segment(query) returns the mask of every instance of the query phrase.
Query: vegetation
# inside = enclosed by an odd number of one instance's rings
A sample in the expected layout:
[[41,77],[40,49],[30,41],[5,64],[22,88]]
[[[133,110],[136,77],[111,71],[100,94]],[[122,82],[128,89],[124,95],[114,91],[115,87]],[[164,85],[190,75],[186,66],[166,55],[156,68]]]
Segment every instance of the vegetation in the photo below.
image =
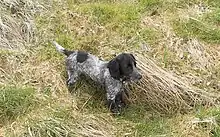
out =
[[[6,0],[0,2],[1,11],[0,16],[0,115],[0,136],[22,136],[38,137],[51,136],[55,137],[66,136],[185,136],[212,136],[216,137],[220,136],[220,111],[219,107],[220,77],[219,47],[220,41],[220,7],[219,0],[137,0],[119,1],[95,0],[91,1],[83,0],[49,1],[18,0],[10,1]],[[63,58],[49,42],[54,39],[68,49],[79,49],[88,51],[104,59],[108,60],[120,52],[132,52],[137,56],[138,66],[143,72],[145,76],[141,83],[130,88],[129,106],[125,108],[120,116],[111,116],[105,105],[105,94],[103,89],[95,86],[91,80],[84,78],[69,92],[65,84],[66,78]]]

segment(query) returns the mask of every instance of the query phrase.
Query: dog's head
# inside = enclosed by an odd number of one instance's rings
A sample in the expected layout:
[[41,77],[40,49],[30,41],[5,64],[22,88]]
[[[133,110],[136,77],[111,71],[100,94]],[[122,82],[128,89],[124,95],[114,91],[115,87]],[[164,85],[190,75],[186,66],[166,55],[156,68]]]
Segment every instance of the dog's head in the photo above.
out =
[[121,54],[117,56],[109,62],[107,67],[109,68],[110,74],[113,78],[120,80],[121,78],[124,81],[136,81],[142,78],[142,76],[138,71],[136,67],[136,60],[132,54],[124,53]]

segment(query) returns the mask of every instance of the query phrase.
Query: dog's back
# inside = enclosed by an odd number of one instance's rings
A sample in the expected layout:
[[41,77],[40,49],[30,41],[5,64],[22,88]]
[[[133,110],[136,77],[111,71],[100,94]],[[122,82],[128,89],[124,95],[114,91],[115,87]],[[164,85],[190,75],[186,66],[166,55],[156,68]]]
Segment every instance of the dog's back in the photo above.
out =
[[93,80],[100,83],[103,83],[104,77],[104,73],[107,69],[107,62],[101,60],[97,57],[91,54],[84,52],[83,54],[82,51],[76,51],[76,52],[72,54],[66,58],[66,63],[67,69],[78,71],[79,74],[81,74],[85,75],[89,77]]

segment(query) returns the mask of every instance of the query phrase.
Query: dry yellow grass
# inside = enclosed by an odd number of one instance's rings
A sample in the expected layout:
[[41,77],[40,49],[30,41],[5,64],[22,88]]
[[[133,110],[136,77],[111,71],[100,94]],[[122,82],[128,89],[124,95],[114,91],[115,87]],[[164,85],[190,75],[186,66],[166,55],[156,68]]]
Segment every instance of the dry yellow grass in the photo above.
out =
[[138,98],[136,98],[136,101],[142,101],[142,102],[147,104],[151,109],[156,111],[159,113],[170,114],[174,114],[179,112],[183,113],[188,112],[194,108],[195,106],[199,106],[202,105],[207,107],[210,106],[214,106],[218,104],[219,95],[217,94],[212,94],[205,91],[192,86],[189,82],[171,73],[164,70],[158,66],[149,58],[140,54],[141,55],[137,55],[138,65],[140,68],[144,76],[143,78],[137,86],[138,90],[133,92],[138,95]]
[[[52,30],[55,25],[53,21],[57,14],[61,17],[66,15],[65,19],[72,18],[61,23],[68,29],[62,31],[69,32],[75,29],[79,36],[83,37],[87,35],[101,33],[97,40],[92,40],[93,44],[98,43],[98,48],[91,47],[81,44],[79,48],[92,50],[94,49],[98,56],[110,58],[116,53],[122,52],[119,49],[130,49],[125,47],[133,40],[129,41],[115,32],[112,32],[112,36],[113,42],[109,44],[107,38],[109,37],[108,29],[99,24],[91,24],[89,15],[84,15],[81,13],[73,12],[67,8],[65,4],[73,1],[43,1],[39,0],[35,1],[27,0],[5,0],[0,2],[1,13],[0,14],[0,76],[0,86],[5,87],[9,86],[22,87],[28,86],[33,87],[36,91],[34,95],[39,101],[38,107],[22,116],[18,115],[14,121],[0,127],[0,136],[45,136],[54,135],[61,136],[65,135],[74,136],[122,136],[139,136],[138,129],[135,129],[139,123],[125,118],[119,121],[108,113],[102,111],[99,113],[95,113],[85,107],[89,101],[80,102],[75,96],[69,93],[65,84],[65,76],[63,64],[59,57],[53,57],[54,53],[50,53],[51,50],[45,51],[41,49],[52,49],[47,44],[48,39],[55,38]],[[202,89],[196,88],[188,81],[186,77],[181,77],[165,69],[163,69],[149,57],[136,52],[138,65],[144,76],[140,83],[134,86],[131,97],[132,104],[142,104],[144,111],[144,116],[148,117],[147,109],[158,114],[168,114],[168,115],[188,112],[197,106],[202,105],[206,107],[218,105],[219,95],[209,93]],[[216,54],[217,58],[220,54],[213,50],[210,50],[196,40],[190,40],[182,45],[183,40],[175,35],[175,34],[164,18],[148,16],[142,20],[142,27],[148,26],[158,30],[164,34],[158,47],[150,47],[157,52],[154,57],[162,53],[164,45],[168,45],[172,52],[180,50],[177,56],[182,55],[185,50],[194,56],[190,57],[203,69],[214,62],[210,54]],[[184,115],[184,118],[180,115],[169,120],[172,131],[164,135],[177,136],[209,136],[210,131],[216,126],[215,119],[198,120],[196,116]],[[51,14],[48,18],[49,23],[41,24],[36,24],[35,18]],[[45,59],[39,51],[50,55]],[[206,123],[207,127],[204,132],[201,123]],[[116,45],[120,45],[119,48],[112,47],[110,44]],[[51,7],[58,6],[55,12]],[[42,27],[39,32],[36,26]],[[93,95],[88,95],[89,100]],[[75,43],[74,48],[78,48]],[[152,121],[149,117],[147,120]],[[182,128],[176,129],[177,126]],[[131,4],[135,1],[130,1]],[[83,91],[83,88],[78,89]]]

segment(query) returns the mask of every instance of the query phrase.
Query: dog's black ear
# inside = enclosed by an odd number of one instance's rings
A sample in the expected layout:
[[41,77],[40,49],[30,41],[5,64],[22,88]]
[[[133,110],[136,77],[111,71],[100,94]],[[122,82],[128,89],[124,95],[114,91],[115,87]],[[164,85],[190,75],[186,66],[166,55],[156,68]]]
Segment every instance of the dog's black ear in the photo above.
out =
[[132,58],[136,61],[136,60],[133,54],[130,54]]
[[109,69],[110,75],[114,78],[119,80],[120,78],[120,68],[118,67],[120,67],[118,62],[117,61],[116,57],[115,59],[113,59],[109,62],[107,66]]
[[134,60],[133,59],[134,63],[134,64],[136,68],[136,63],[137,65],[136,60],[133,54],[130,54],[131,56]]

